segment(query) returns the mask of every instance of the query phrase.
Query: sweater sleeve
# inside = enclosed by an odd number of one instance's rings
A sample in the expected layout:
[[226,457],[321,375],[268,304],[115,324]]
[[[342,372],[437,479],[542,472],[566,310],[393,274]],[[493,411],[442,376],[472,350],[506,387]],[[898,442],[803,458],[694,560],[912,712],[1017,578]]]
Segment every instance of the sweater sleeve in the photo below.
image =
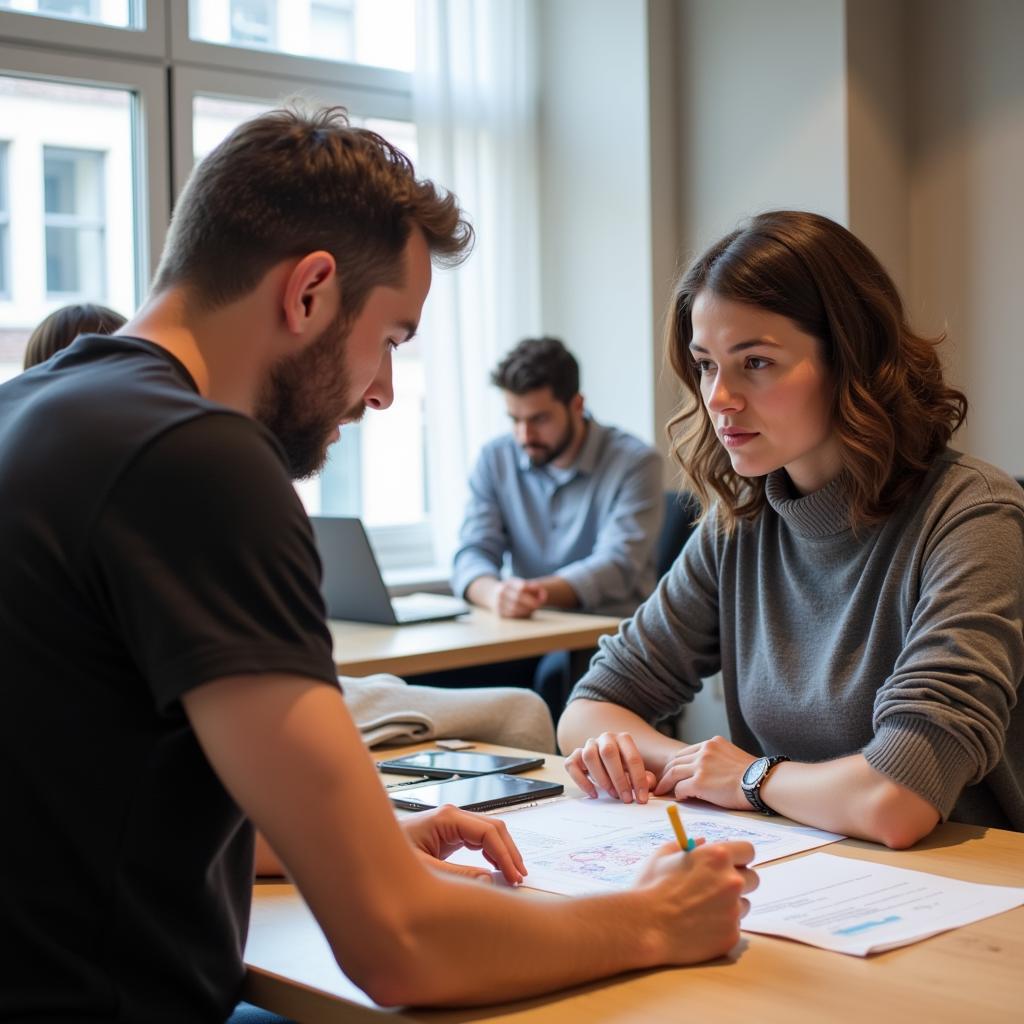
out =
[[874,768],[926,798],[947,819],[964,787],[980,782],[1000,761],[1024,666],[1024,509],[1011,502],[985,501],[958,512],[938,527],[924,552],[918,599],[912,613],[908,635],[892,673],[876,694],[873,713],[875,736],[862,753]]
[[603,638],[587,673],[576,686],[570,699],[582,698],[612,702],[625,707],[651,722],[678,712],[702,687],[702,679],[720,670],[718,602],[718,560],[721,541],[712,513],[701,523],[674,564],[649,599],[642,604],[633,617],[625,620],[615,635]]

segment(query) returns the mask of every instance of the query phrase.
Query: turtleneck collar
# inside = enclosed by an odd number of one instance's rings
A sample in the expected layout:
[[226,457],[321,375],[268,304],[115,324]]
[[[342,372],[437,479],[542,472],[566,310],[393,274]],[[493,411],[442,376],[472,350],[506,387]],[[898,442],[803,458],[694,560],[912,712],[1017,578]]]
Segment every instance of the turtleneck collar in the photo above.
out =
[[798,536],[806,538],[826,538],[840,534],[850,529],[849,511],[841,475],[819,490],[806,495],[794,497],[791,481],[783,468],[768,474],[765,483],[766,499],[773,510]]

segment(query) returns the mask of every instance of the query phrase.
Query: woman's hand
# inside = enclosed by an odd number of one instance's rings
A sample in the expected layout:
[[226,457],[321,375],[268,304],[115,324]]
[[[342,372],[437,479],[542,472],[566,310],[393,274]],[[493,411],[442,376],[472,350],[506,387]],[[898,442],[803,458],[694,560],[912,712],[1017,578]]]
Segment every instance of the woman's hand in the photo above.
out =
[[658,796],[672,795],[676,799],[698,798],[728,809],[749,810],[750,805],[741,787],[742,775],[756,758],[721,737],[717,736],[703,742],[685,747],[669,760],[654,789],[654,794]]
[[588,739],[583,746],[572,751],[565,760],[564,765],[574,783],[591,798],[597,798],[600,789],[625,803],[633,802],[646,803],[656,780],[655,774],[646,768],[634,738],[627,732],[605,732],[596,738]]
[[504,822],[498,819],[461,810],[451,805],[446,805],[433,810],[419,813],[402,819],[400,823],[410,841],[420,854],[427,858],[432,867],[468,877],[490,880],[490,871],[476,867],[443,863],[451,854],[462,847],[482,851],[485,858],[513,885],[521,884],[527,872],[520,852],[512,839]]

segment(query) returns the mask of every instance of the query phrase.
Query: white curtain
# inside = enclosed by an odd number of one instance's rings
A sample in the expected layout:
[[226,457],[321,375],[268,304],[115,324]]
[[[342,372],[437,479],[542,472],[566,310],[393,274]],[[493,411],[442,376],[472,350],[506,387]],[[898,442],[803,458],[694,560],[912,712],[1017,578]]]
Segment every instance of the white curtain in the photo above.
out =
[[537,166],[536,0],[417,0],[417,65],[414,80],[419,175],[431,178],[455,193],[477,232],[472,257],[456,271],[436,270],[422,325],[426,378],[427,459],[434,549],[440,565],[450,564],[466,493],[466,476],[482,443],[507,428],[500,395],[489,383],[489,372],[504,353],[521,338],[540,331],[539,240],[539,200]]

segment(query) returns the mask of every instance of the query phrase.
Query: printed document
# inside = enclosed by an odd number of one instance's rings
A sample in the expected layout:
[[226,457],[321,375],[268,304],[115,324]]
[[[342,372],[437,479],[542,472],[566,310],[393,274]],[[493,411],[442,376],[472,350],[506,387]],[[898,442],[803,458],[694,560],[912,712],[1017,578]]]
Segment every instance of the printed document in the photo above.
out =
[[856,859],[818,853],[784,864],[774,865],[760,871],[760,887],[750,896],[751,910],[741,924],[742,930],[776,935],[859,957],[909,944],[948,930],[1024,905],[1024,889],[973,883]]
[[[666,811],[668,800],[653,798],[646,804],[625,804],[604,795],[597,799],[583,798],[553,799],[525,809],[511,809],[498,815],[505,821],[524,858],[528,872],[526,884],[533,888],[569,895],[600,893],[628,889],[642,863],[660,846],[675,839]],[[754,865],[826,845],[845,837],[802,826],[783,826],[750,816],[732,815],[702,804],[678,804],[687,835],[708,841],[744,840],[754,844]],[[488,866],[480,853],[461,849],[451,858],[454,862]]]

